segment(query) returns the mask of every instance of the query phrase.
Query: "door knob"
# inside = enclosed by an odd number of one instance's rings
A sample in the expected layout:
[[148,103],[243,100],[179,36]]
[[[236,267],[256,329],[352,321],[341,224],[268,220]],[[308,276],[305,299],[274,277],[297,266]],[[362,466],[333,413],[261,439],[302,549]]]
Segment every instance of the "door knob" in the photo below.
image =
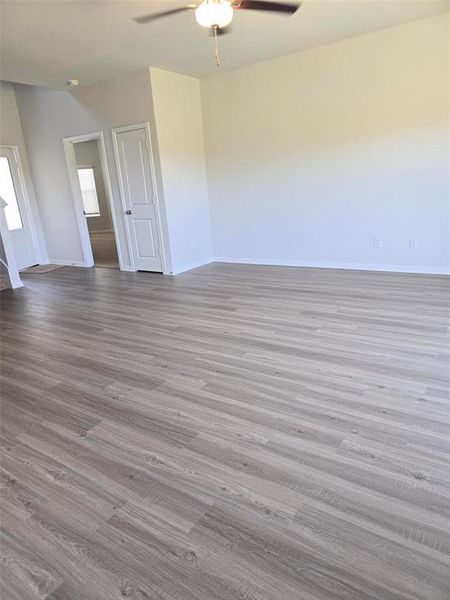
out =
[[129,209],[125,211],[125,214],[130,215],[132,214],[132,211]]

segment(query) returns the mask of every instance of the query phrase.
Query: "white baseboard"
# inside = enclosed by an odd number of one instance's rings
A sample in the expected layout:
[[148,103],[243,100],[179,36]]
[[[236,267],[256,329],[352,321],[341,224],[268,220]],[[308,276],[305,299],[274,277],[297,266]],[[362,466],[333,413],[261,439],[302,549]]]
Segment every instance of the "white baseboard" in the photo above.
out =
[[[276,266],[288,266],[310,268],[370,271],[424,274],[443,275],[450,275],[450,270],[443,267],[426,267],[414,265],[392,265],[361,263],[338,263],[314,261],[302,261],[258,259],[226,257],[214,257],[176,267],[169,275],[177,275],[188,271],[214,262],[218,262],[236,264],[246,264]],[[49,263],[67,266],[73,266],[87,268],[86,263],[74,261],[73,262],[55,259],[49,259]],[[121,268],[122,271],[135,272],[132,268],[127,266]]]
[[[86,268],[90,268],[84,262],[80,262],[74,261],[73,262],[55,259],[49,259],[48,263],[44,263],[47,264],[54,264],[66,266],[72,266]],[[135,269],[130,266],[120,266],[120,270],[126,272],[136,272]],[[92,265],[93,268],[96,265]]]
[[54,259],[49,258],[49,262],[45,264],[53,264],[67,266],[72,266],[79,267],[88,268],[85,262],[71,261],[62,260]]
[[129,266],[120,266],[120,271],[127,272],[136,272],[136,270],[132,267],[128,265]]
[[278,260],[221,257],[215,257],[214,262],[261,265],[274,266],[289,266],[311,268],[370,271],[391,272],[419,274],[450,275],[450,269],[443,267],[425,267],[413,265],[392,265],[359,263],[335,263],[329,262]]
[[214,259],[210,258],[206,259],[203,259],[203,260],[181,266],[176,267],[169,275],[177,275],[196,268],[212,263]]
[[18,289],[25,286],[24,285],[23,282],[19,279],[17,279],[11,280],[11,277],[10,279],[11,289]]

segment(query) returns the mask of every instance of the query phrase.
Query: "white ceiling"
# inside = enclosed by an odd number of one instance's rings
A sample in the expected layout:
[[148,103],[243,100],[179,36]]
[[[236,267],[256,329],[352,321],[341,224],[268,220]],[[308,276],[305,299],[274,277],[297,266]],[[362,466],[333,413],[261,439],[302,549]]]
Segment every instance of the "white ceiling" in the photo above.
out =
[[[68,79],[78,78],[85,85],[117,76],[127,71],[150,65],[199,77],[208,76],[216,72],[213,55],[213,39],[209,37],[207,31],[197,25],[192,12],[183,13],[145,25],[137,25],[131,18],[184,4],[183,0],[150,0],[146,2],[129,0],[2,0],[1,79],[11,81],[58,88],[64,87]],[[299,11],[292,17],[245,11],[235,12],[232,34],[220,38],[223,69],[230,69],[346,38],[445,12],[449,9],[449,0],[305,0]]]

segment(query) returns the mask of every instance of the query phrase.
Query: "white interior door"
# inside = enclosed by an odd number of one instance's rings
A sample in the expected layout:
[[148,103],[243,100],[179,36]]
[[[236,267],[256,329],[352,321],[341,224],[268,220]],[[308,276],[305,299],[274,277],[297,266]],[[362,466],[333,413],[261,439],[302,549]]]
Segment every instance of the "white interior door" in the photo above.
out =
[[34,243],[31,222],[31,217],[25,196],[16,150],[12,148],[0,147],[0,195],[6,202],[5,214],[9,232],[17,264],[19,270],[29,267],[38,263],[37,251]]
[[159,234],[158,219],[152,175],[149,146],[146,127],[142,128],[116,132],[119,177],[125,210],[125,216],[135,268],[139,270],[162,272],[161,242]]

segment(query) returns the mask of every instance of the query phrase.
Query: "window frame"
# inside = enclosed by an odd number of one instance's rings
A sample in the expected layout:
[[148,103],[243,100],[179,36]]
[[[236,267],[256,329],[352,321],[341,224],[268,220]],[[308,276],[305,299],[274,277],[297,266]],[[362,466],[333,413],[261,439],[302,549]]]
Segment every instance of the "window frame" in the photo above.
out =
[[[5,211],[5,216],[9,232],[24,230],[25,226],[24,219],[22,213],[22,209],[20,205],[20,190],[17,190],[17,184],[14,179],[14,175],[10,156],[0,156],[0,160],[6,167],[5,171],[7,171],[8,185],[11,189],[9,190],[12,194],[13,203],[7,202],[6,198],[7,194],[6,194],[1,198],[6,202]],[[20,171],[16,172],[20,177]],[[16,167],[18,168],[17,160],[16,162]]]
[[[86,218],[91,218],[100,217],[101,213],[96,183],[95,178],[95,167],[91,165],[87,166],[77,166],[77,172],[83,204],[83,212]],[[84,171],[92,171],[93,190],[89,190],[90,193],[94,192],[95,196],[96,204],[98,211],[94,212],[87,212],[86,207],[85,198],[84,194],[88,191],[82,187],[80,176],[80,171]]]

